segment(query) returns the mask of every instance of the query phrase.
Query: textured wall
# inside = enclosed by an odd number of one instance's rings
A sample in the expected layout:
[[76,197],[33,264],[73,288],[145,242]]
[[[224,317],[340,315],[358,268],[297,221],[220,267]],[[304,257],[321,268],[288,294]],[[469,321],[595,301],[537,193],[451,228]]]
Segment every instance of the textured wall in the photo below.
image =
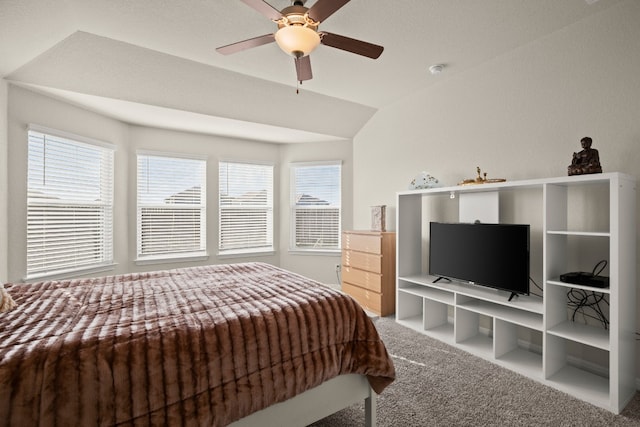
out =
[[7,230],[8,190],[7,157],[8,152],[7,147],[7,141],[8,137],[7,124],[8,86],[5,80],[0,79],[0,283],[4,283],[7,279],[7,274],[8,228]]
[[461,74],[439,76],[441,82],[378,112],[354,140],[354,226],[367,227],[369,219],[369,206],[379,204],[390,205],[390,224],[395,224],[395,192],[406,189],[413,176],[424,169],[450,186],[475,175],[476,166],[481,166],[491,177],[512,180],[564,176],[573,152],[580,150],[580,137],[591,136],[594,140],[593,147],[599,150],[604,171],[621,171],[640,178],[640,120],[640,87],[637,83],[640,72],[640,1],[625,1],[603,12]]

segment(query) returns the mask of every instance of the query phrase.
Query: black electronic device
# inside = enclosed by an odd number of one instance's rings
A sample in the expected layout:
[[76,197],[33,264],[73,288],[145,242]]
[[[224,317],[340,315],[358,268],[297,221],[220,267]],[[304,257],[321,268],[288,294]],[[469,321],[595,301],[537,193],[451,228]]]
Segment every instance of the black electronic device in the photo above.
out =
[[429,256],[429,275],[454,279],[474,284],[510,291],[512,296],[519,294],[529,295],[530,243],[530,226],[526,224],[444,223],[430,222]]
[[609,277],[605,276],[596,275],[592,273],[588,272],[571,272],[560,275],[560,281],[567,283],[600,288],[609,288]]

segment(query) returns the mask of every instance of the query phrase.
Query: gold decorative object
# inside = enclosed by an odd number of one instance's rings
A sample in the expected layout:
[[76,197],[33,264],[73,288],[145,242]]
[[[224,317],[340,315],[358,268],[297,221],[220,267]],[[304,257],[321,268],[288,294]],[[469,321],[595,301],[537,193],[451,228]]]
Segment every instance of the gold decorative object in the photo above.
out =
[[465,179],[457,185],[468,185],[485,184],[490,183],[505,182],[507,179],[497,178],[487,179],[487,173],[481,174],[481,170],[479,166],[477,168],[477,177],[474,179]]

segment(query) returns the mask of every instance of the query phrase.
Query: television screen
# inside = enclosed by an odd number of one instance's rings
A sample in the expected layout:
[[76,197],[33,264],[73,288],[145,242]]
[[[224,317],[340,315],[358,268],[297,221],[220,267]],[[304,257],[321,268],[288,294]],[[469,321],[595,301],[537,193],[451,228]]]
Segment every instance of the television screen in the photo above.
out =
[[446,223],[430,222],[429,258],[429,274],[509,291],[518,294],[529,294],[529,250],[530,226],[523,224],[492,224]]

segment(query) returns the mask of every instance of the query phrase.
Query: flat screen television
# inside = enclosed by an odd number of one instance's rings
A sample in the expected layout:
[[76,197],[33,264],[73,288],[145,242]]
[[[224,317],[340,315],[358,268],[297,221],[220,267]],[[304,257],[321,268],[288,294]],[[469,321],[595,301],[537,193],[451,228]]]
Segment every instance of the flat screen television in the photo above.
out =
[[526,224],[448,223],[430,222],[429,256],[429,275],[500,289],[511,292],[510,300],[516,294],[529,295],[530,243],[530,226]]

